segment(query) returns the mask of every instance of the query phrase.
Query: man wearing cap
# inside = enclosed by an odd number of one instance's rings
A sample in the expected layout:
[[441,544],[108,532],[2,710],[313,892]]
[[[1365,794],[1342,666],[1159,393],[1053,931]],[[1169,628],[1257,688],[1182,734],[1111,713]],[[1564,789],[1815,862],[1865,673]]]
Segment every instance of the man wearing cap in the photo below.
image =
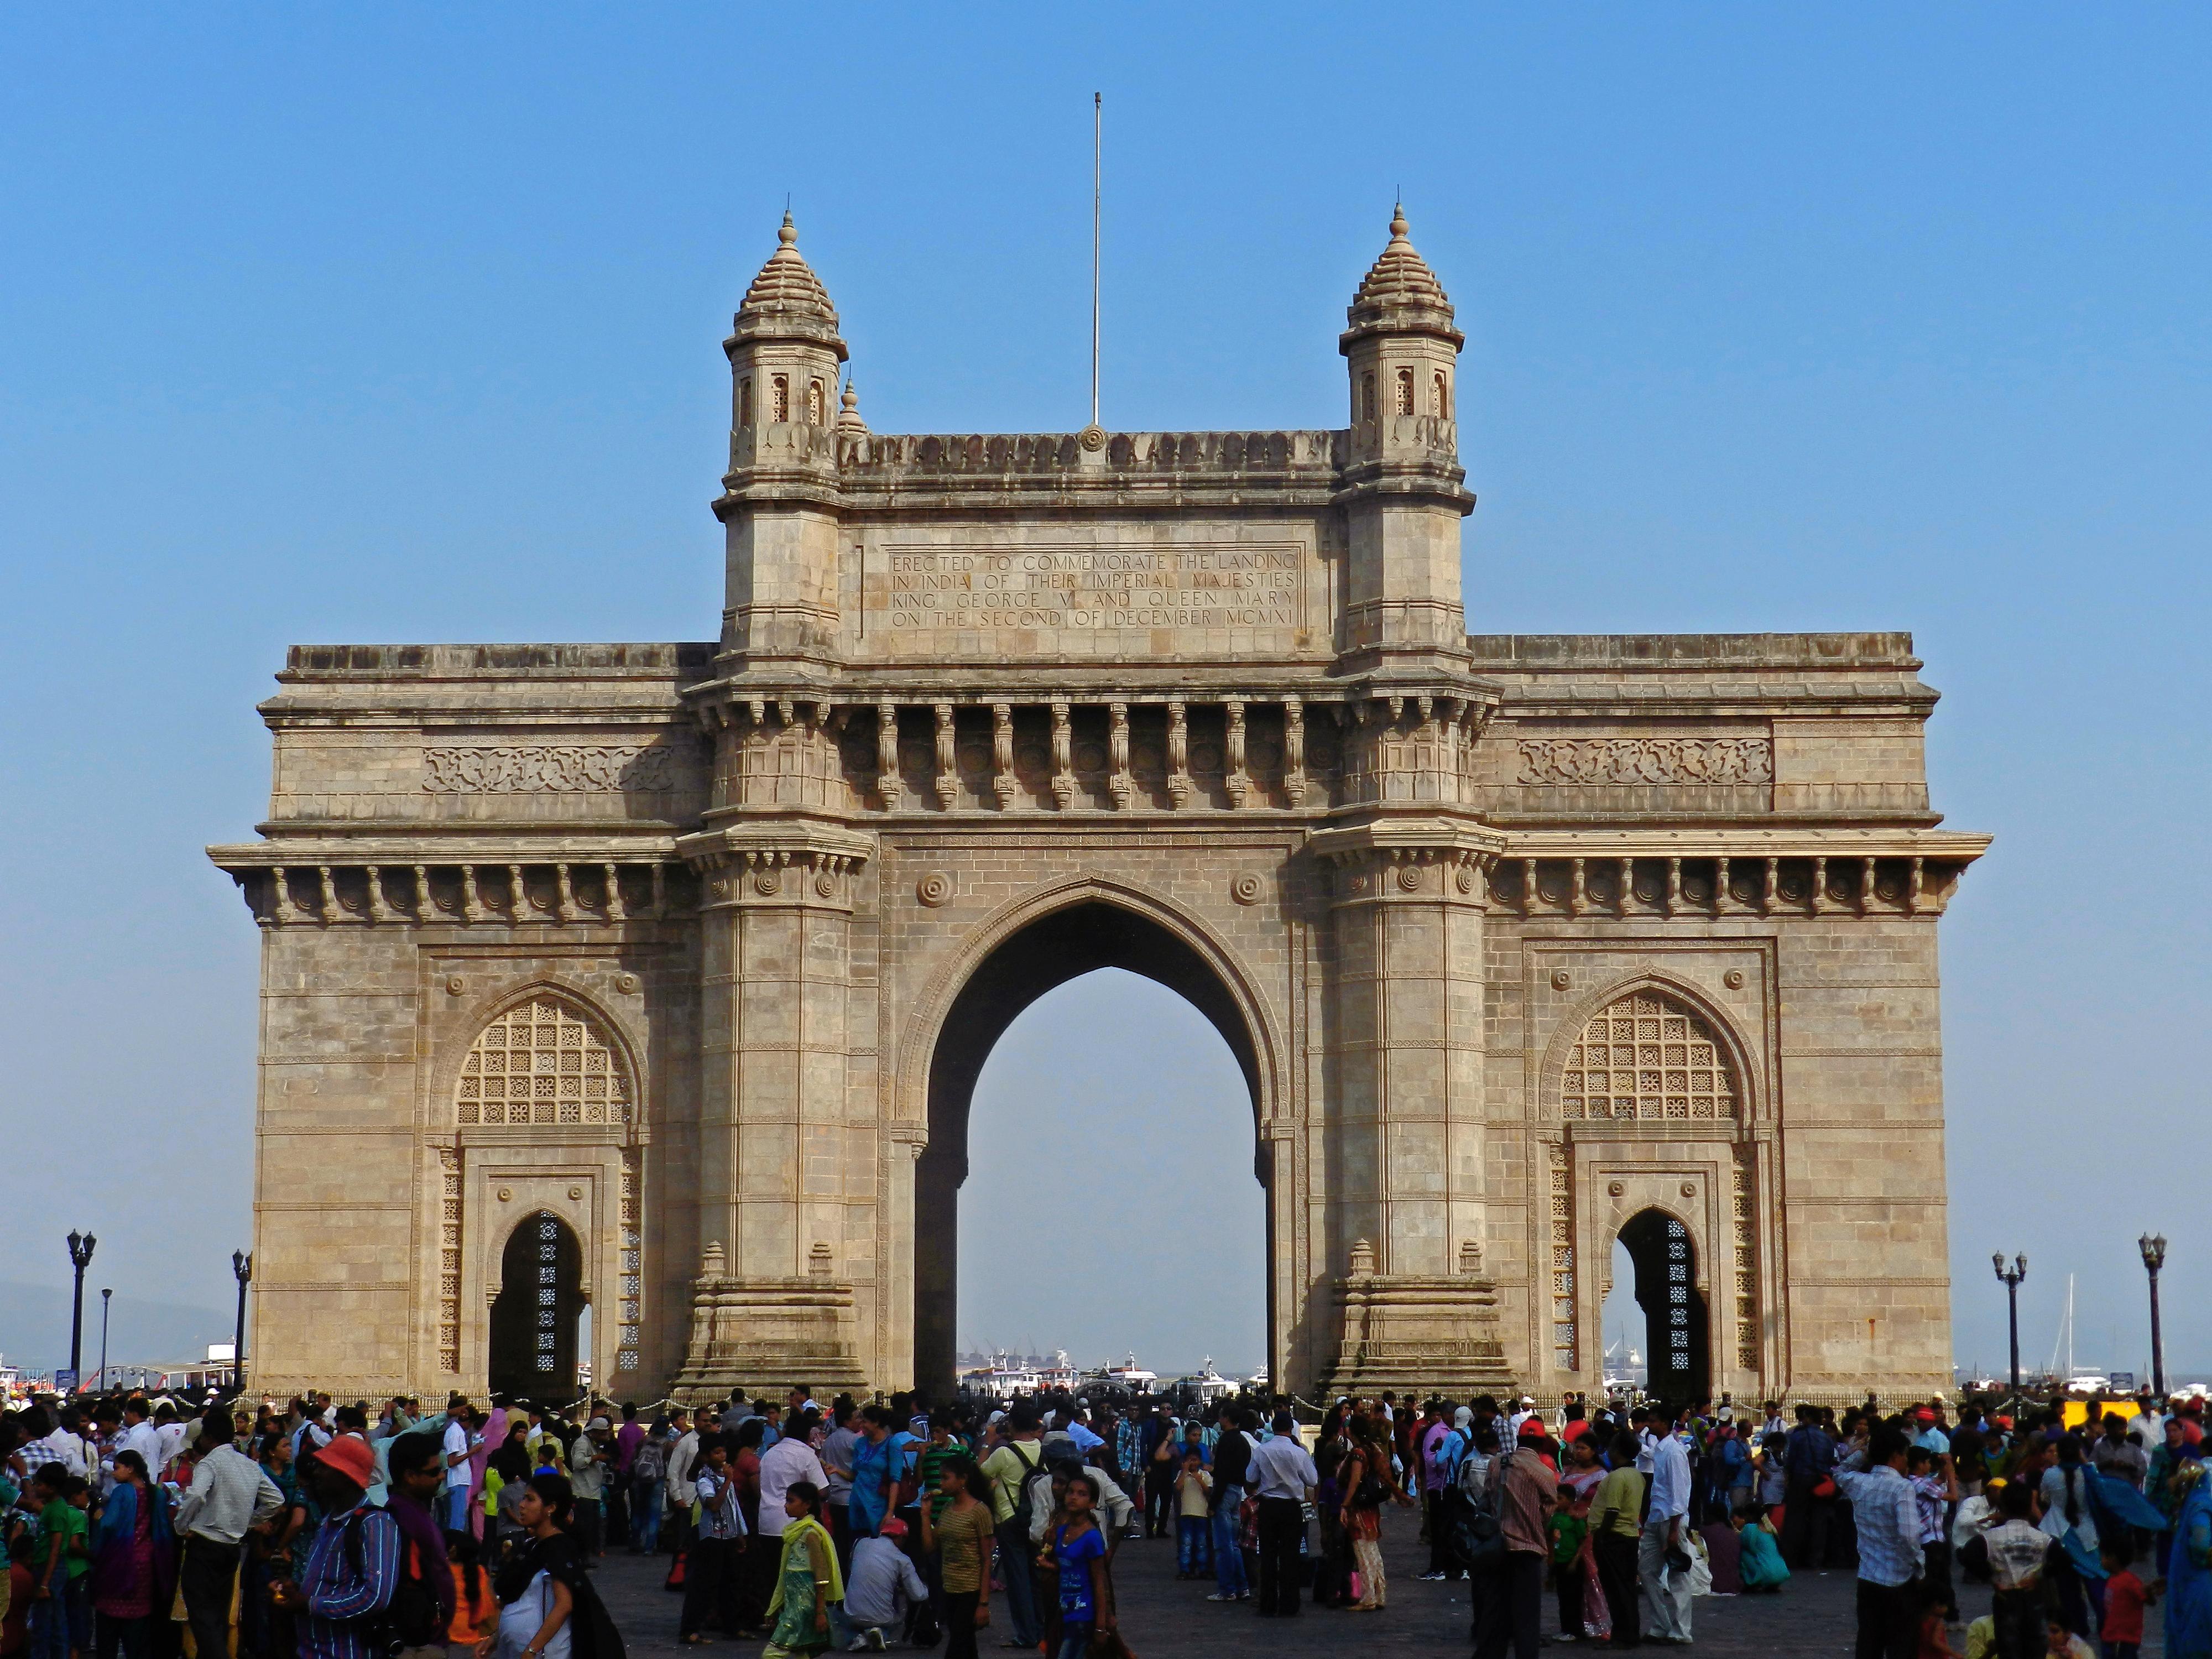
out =
[[[242,1539],[248,1528],[267,1520],[283,1506],[283,1495],[256,1462],[234,1448],[234,1427],[228,1410],[218,1406],[202,1419],[200,1440],[205,1449],[195,1467],[191,1485],[177,1506],[172,1523],[185,1541],[179,1577],[186,1614],[198,1653],[221,1656],[229,1640],[229,1612],[239,1571]],[[368,1457],[366,1443],[359,1443],[362,1459]]]
[[833,1605],[830,1611],[838,1644],[852,1651],[885,1650],[888,1644],[887,1632],[901,1628],[911,1607],[928,1599],[928,1589],[905,1551],[907,1525],[895,1515],[885,1519],[878,1535],[856,1540],[842,1607]]
[[[351,1435],[337,1435],[316,1453],[309,1478],[317,1500],[325,1510],[297,1581],[278,1580],[270,1586],[275,1606],[297,1613],[299,1659],[382,1659],[372,1620],[391,1605],[398,1582],[401,1534],[392,1515],[366,1504],[366,1490],[373,1474],[373,1459],[366,1441]],[[212,1646],[201,1643],[200,1652],[222,1656],[225,1632],[217,1632]]]
[[1926,1449],[1938,1456],[1948,1456],[1950,1449],[1949,1438],[1942,1427],[1940,1413],[1933,1405],[1923,1405],[1916,1409],[1913,1414],[1915,1431],[1911,1444]]

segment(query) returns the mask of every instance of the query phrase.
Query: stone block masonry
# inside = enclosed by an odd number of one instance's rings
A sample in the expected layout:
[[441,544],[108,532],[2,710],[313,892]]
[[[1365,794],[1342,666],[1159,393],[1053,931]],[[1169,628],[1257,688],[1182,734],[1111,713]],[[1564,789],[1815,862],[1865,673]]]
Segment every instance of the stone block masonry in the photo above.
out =
[[1192,1000],[1237,1057],[1267,1205],[1269,1363],[1291,1389],[1594,1390],[1603,1374],[1598,1322],[1616,1239],[1631,1244],[1651,1352],[1670,1391],[1840,1399],[1941,1387],[1949,1377],[1936,927],[1984,837],[1945,830],[1929,806],[1921,735],[1936,702],[1904,634],[1486,636],[1465,625],[1455,313],[1400,218],[1346,315],[1346,425],[1285,432],[876,435],[861,421],[835,311],[787,223],[723,343],[733,380],[719,637],[685,644],[300,647],[261,712],[275,738],[273,794],[258,840],[214,849],[264,930],[253,1333],[258,1388],[573,1394],[579,1364],[618,1398],[781,1386],[949,1388],[969,1093],[993,1042],[1036,995],[1101,966],[1147,974]]

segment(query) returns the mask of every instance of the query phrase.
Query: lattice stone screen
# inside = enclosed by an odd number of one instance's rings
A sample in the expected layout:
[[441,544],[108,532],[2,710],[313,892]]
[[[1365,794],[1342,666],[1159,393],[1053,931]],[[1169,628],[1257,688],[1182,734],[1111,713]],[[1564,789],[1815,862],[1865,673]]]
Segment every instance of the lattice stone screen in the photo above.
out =
[[629,1119],[630,1089],[624,1068],[601,1030],[588,1017],[554,996],[533,997],[501,1014],[484,1029],[465,1059],[457,1090],[457,1116],[462,1124],[620,1124]]
[[1593,1017],[1570,1052],[1560,1090],[1561,1115],[1571,1119],[1723,1119],[1735,1116],[1740,1103],[1736,1082],[1711,1028],[1685,1006],[1661,993],[1646,990],[1623,996]]

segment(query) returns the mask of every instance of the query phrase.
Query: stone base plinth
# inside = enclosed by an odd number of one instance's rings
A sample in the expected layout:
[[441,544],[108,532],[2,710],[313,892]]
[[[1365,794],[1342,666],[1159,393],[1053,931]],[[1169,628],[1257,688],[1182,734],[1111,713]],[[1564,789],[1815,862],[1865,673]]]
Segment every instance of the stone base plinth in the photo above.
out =
[[1464,1274],[1429,1276],[1356,1273],[1338,1281],[1343,1336],[1334,1367],[1325,1386],[1325,1395],[1374,1395],[1388,1388],[1404,1396],[1440,1393],[1461,1399],[1486,1393],[1504,1397],[1516,1389],[1500,1341],[1497,1291],[1489,1279]]
[[696,1279],[691,1334],[684,1363],[670,1394],[678,1402],[691,1406],[726,1397],[735,1386],[750,1393],[779,1393],[793,1385],[805,1385],[826,1400],[835,1391],[866,1392],[868,1380],[857,1358],[857,1321],[853,1285],[817,1274],[783,1279],[736,1279],[712,1273]]

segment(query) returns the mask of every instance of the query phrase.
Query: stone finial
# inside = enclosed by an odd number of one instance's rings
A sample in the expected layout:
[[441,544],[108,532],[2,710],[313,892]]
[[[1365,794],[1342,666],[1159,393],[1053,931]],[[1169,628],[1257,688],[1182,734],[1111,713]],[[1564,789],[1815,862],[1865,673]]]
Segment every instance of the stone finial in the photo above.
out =
[[790,338],[813,340],[832,346],[841,362],[847,355],[842,341],[836,337],[837,315],[823,286],[797,248],[797,232],[788,210],[777,231],[778,246],[749,286],[734,319],[736,339]]
[[833,1271],[833,1255],[831,1248],[826,1242],[817,1241],[811,1248],[809,1257],[808,1270],[811,1276],[829,1278]]
[[1459,1255],[1459,1272],[1462,1274],[1471,1275],[1479,1274],[1482,1269],[1482,1246],[1479,1239],[1468,1238],[1462,1242]]
[[841,410],[836,422],[836,429],[842,435],[858,437],[867,435],[868,428],[859,412],[857,393],[854,381],[848,376],[840,398]]
[[1372,1276],[1376,1269],[1376,1252],[1371,1241],[1361,1237],[1352,1242],[1350,1252],[1349,1275],[1355,1278]]
[[723,1245],[718,1239],[708,1242],[702,1254],[701,1278],[720,1278],[725,1273],[726,1260]]
[[1389,241],[1362,281],[1347,313],[1352,335],[1376,332],[1452,333],[1453,307],[1442,285],[1408,238],[1409,228],[1401,204],[1394,208]]

